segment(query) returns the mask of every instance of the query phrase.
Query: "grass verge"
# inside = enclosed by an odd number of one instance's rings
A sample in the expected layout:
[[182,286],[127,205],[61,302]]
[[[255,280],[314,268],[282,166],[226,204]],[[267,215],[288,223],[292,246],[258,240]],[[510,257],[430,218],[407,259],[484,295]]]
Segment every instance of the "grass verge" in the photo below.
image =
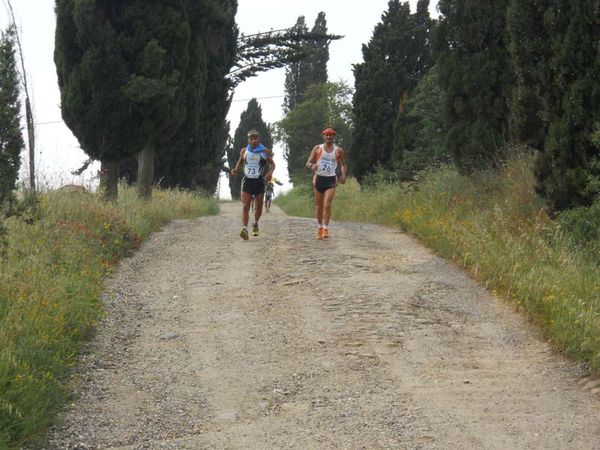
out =
[[[600,373],[600,273],[597,242],[574,239],[570,230],[587,228],[573,225],[573,213],[564,214],[569,220],[551,220],[544,211],[542,202],[534,193],[533,156],[521,155],[513,158],[500,172],[479,174],[472,177],[461,176],[453,168],[445,167],[422,173],[414,185],[382,184],[360,190],[355,181],[339,187],[334,204],[333,218],[337,220],[358,221],[400,226],[440,254],[464,267],[493,293],[512,302],[537,323],[556,348],[584,363],[595,373]],[[309,217],[313,216],[312,200],[308,189],[304,188],[278,199],[277,203],[288,213]],[[600,226],[595,229],[600,234]]]
[[131,253],[151,233],[175,218],[189,218],[218,213],[217,201],[182,192],[155,190],[151,202],[137,199],[134,189],[122,186],[117,204],[105,204],[96,195],[85,193],[50,191],[41,195],[40,217],[32,226],[14,218],[6,223],[8,245],[4,259],[0,259],[0,448],[18,448],[26,444],[36,446],[67,398],[66,381],[82,340],[89,338],[101,314],[100,297],[105,276],[112,271],[119,259]]

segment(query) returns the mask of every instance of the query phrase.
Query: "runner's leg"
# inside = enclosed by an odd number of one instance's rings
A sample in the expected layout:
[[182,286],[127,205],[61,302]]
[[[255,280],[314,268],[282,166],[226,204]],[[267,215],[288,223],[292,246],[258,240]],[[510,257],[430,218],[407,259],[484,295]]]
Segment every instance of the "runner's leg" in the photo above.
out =
[[330,221],[332,205],[333,200],[335,193],[336,189],[335,187],[326,190],[323,194],[323,225],[328,226]]
[[248,226],[250,205],[252,200],[252,195],[246,192],[242,191],[241,194],[241,199],[243,206],[242,218],[243,226],[246,227]]
[[315,202],[315,209],[316,219],[319,226],[320,227],[322,226],[323,222],[323,193],[319,192],[315,186],[314,190]]
[[254,214],[255,223],[258,223],[260,218],[262,214],[263,204],[264,198],[264,194],[258,194],[257,196],[256,194],[254,201],[255,201],[255,205]]

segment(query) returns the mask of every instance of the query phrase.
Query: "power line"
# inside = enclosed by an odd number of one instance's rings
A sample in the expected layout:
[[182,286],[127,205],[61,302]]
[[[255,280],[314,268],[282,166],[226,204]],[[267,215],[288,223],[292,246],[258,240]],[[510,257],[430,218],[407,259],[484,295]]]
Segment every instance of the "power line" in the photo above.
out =
[[[267,99],[283,98],[285,96],[283,95],[279,95],[275,96],[271,96],[259,97],[253,97],[258,100]],[[246,102],[252,100],[250,99],[237,99],[232,101],[233,102],[239,102],[244,101]]]
[[[278,95],[274,96],[254,97],[252,97],[258,100],[271,99],[282,98],[285,96],[283,95]],[[62,119],[56,121],[38,122],[34,124],[37,125],[46,125],[63,123]],[[251,100],[250,98],[246,99],[240,99],[232,100],[232,102],[247,102]]]
[[36,127],[38,125],[44,125],[53,124],[62,123],[62,121],[49,121],[47,122],[39,122],[35,123]]

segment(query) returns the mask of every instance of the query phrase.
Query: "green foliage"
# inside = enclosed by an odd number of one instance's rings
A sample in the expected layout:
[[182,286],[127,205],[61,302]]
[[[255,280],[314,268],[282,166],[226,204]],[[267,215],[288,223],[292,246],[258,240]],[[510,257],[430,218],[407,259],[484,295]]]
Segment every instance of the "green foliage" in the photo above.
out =
[[213,11],[214,17],[209,20],[209,24],[203,32],[203,38],[208,52],[206,89],[202,101],[203,106],[198,128],[195,134],[195,150],[200,156],[195,166],[194,177],[194,184],[205,192],[214,193],[218,183],[219,176],[224,164],[225,154],[225,147],[229,131],[226,121],[226,117],[229,110],[231,99],[231,82],[227,77],[236,60],[237,54],[237,30],[234,19],[237,9],[237,0],[217,0]]
[[305,163],[312,148],[322,141],[321,132],[326,126],[331,126],[337,131],[336,144],[347,149],[352,143],[351,93],[350,87],[341,82],[337,83],[314,84],[308,87],[305,92],[303,101],[288,113],[276,126],[276,140],[285,142],[285,157],[288,163],[288,171],[291,179],[296,180],[306,173]]
[[563,211],[558,216],[558,221],[565,232],[565,237],[571,239],[574,245],[593,256],[592,260],[596,262],[600,261],[600,200],[598,200],[588,207],[578,207]]
[[549,43],[544,17],[544,13],[553,0],[538,0],[525,2],[516,0],[510,0],[507,10],[507,28],[509,35],[509,49],[515,74],[515,79],[510,101],[510,113],[509,120],[511,139],[541,150],[547,135],[548,125],[543,112],[544,104],[557,93],[546,92],[547,88],[543,86],[542,80],[550,81],[552,77],[550,62],[553,47]]
[[[259,131],[261,143],[271,151],[273,147],[273,140],[268,126],[264,121],[262,117],[262,109],[257,100],[253,97],[248,103],[246,110],[241,113],[239,124],[234,135],[232,144],[228,150],[227,157],[229,168],[234,168],[239,158],[241,149],[245,147],[248,142],[247,133],[251,130],[255,130]],[[242,173],[236,176],[229,176],[229,184],[232,199],[240,199]]]
[[[329,45],[330,41],[320,40],[318,41],[314,40],[308,42],[309,50],[308,64],[310,69],[310,80],[309,84],[326,83],[328,80],[328,76],[327,65],[329,61]],[[327,35],[327,24],[326,17],[324,12],[319,12],[311,32],[317,35]]]
[[[56,0],[57,26],[55,48],[55,59],[61,96],[61,107],[64,120],[77,137],[84,151],[93,159],[116,162],[144,151],[151,156],[160,144],[170,141],[187,116],[185,97],[194,91],[190,89],[190,73],[192,35],[189,6],[194,2],[143,1],[139,0],[125,3],[96,5],[93,1]],[[203,90],[204,84],[198,83],[192,88]],[[145,176],[142,181],[152,183],[151,177]],[[153,158],[149,158],[149,168],[153,168]]]
[[0,239],[2,235],[1,221],[8,215],[14,201],[14,194],[20,166],[20,154],[24,149],[24,143],[20,123],[20,103],[19,76],[16,65],[15,54],[15,30],[12,26],[0,35],[0,166]]
[[313,187],[309,180],[305,180],[305,182],[299,183],[294,183],[294,188],[290,191],[282,195],[278,195],[275,200],[275,203],[285,211],[289,215],[312,218],[315,214],[315,210],[313,192]]
[[324,11],[319,13],[310,34],[308,31],[304,16],[300,16],[292,29],[300,35],[307,34],[313,36],[320,36],[325,37],[320,39],[305,40],[299,45],[300,57],[296,60],[287,65],[284,89],[285,95],[283,109],[286,114],[303,101],[305,90],[313,84],[319,84],[327,82],[328,78],[327,71],[327,66],[329,59],[329,45],[332,39],[340,39],[340,36],[327,35],[327,23]]
[[442,15],[435,33],[436,63],[440,82],[445,93],[444,118],[447,130],[447,146],[460,170],[464,172],[470,172],[496,164],[502,160],[501,150],[507,137],[508,121],[508,101],[513,80],[513,72],[509,56],[506,23],[507,0],[484,2],[473,0],[440,0],[438,6]]
[[427,72],[431,63],[429,44],[429,34],[433,23],[429,16],[428,9],[429,1],[419,0],[416,13],[411,14],[408,2],[402,3],[398,0],[393,0],[388,3],[388,10],[383,13],[381,23],[377,24],[368,45],[363,45],[363,62],[354,66],[355,88],[353,103],[355,134],[354,144],[349,150],[349,159],[353,174],[361,181],[370,173],[380,169],[389,170],[402,164],[405,151],[416,151],[413,135],[417,128],[416,121],[407,115],[407,102],[420,80]]
[[[397,120],[406,120],[410,126],[405,126],[403,130],[409,142],[403,148],[401,161],[394,165],[401,179],[407,179],[430,166],[449,163],[451,158],[446,149],[445,142],[446,132],[442,112],[442,106],[445,101],[445,95],[440,87],[438,71],[434,65],[420,81],[413,94],[406,102],[406,113],[398,115]],[[399,126],[396,125],[395,132],[397,141],[400,136]]]
[[[283,110],[286,114],[298,104],[302,101],[302,97],[304,92],[310,83],[311,73],[310,63],[307,57],[308,51],[305,45],[300,48],[305,57],[292,62],[287,65],[284,89],[285,94],[283,106]],[[308,31],[304,16],[300,16],[293,28],[298,33],[302,34]]]
[[539,70],[530,60],[518,60],[520,70],[532,74],[530,85],[541,107],[539,113],[542,119],[543,145],[539,147],[540,153],[536,166],[537,190],[548,202],[551,209],[555,211],[582,205],[590,205],[599,194],[596,180],[600,175],[599,150],[593,143],[594,126],[600,119],[600,87],[597,81],[600,75],[600,60],[598,56],[598,45],[600,34],[599,6],[597,0],[587,0],[575,3],[564,0],[542,3],[531,15],[543,42],[551,49],[551,53],[542,53],[543,67]]
[[302,16],[297,25],[289,29],[268,31],[249,35],[241,35],[238,41],[237,53],[234,65],[229,75],[232,86],[236,86],[241,82],[261,72],[294,64],[309,56],[307,49],[311,47],[319,47],[333,40],[339,39],[343,36],[324,34],[319,31],[315,32],[308,32]]
[[39,219],[30,226],[13,217],[7,222],[9,245],[5,259],[0,262],[0,424],[0,448],[39,447],[45,429],[52,424],[67,398],[67,378],[82,340],[89,338],[101,314],[100,295],[103,289],[103,278],[114,269],[117,260],[138,247],[141,240],[174,218],[190,218],[205,214],[214,214],[217,209],[216,201],[178,192],[157,191],[152,201],[140,201],[133,190],[123,187],[117,204],[106,204],[96,195],[72,192],[49,192],[41,195]]

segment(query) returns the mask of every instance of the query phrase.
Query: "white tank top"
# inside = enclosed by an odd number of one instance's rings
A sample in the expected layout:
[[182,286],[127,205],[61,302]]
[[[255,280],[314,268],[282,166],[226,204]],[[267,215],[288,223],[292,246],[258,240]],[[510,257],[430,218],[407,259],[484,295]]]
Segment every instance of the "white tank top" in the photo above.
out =
[[321,144],[319,150],[317,158],[318,158],[317,162],[318,168],[315,174],[319,176],[325,176],[330,177],[336,175],[338,152],[339,147],[335,146],[333,148],[330,152],[326,151],[324,144]]

